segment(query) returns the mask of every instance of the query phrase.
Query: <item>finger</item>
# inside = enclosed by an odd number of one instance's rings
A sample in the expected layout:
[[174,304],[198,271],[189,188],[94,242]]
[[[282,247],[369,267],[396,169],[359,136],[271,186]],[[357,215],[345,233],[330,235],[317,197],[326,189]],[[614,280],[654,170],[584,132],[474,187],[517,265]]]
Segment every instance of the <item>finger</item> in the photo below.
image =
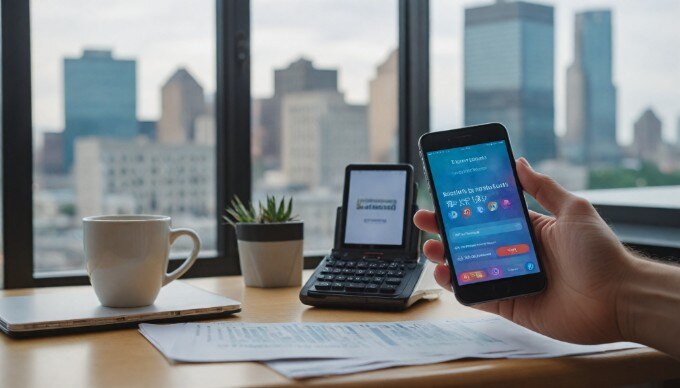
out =
[[435,218],[435,213],[431,211],[425,210],[419,210],[414,216],[414,224],[420,229],[427,232],[435,234],[439,234],[439,232]]
[[423,246],[423,252],[427,258],[436,263],[441,264],[445,264],[445,257],[444,259],[445,251],[444,246],[442,242],[438,240],[434,240],[430,239],[425,242]]
[[562,208],[573,196],[553,179],[546,175],[539,173],[532,169],[527,160],[523,158],[519,158],[517,162],[517,171],[520,182],[524,190],[538,201],[540,205],[550,212],[558,216]]
[[440,286],[446,290],[450,291],[452,290],[450,274],[448,267],[440,264],[435,267],[434,271],[434,275],[435,279]]

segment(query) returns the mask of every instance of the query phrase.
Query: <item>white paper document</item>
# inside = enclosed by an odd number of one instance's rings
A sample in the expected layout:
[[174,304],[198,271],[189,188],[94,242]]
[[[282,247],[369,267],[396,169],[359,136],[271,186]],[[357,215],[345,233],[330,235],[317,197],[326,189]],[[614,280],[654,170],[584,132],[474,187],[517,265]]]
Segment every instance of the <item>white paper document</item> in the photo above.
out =
[[316,376],[351,373],[397,366],[435,363],[464,358],[533,358],[595,353],[637,347],[641,345],[629,343],[598,345],[578,345],[560,342],[530,331],[499,317],[489,317],[449,320],[358,323],[230,323],[226,322],[204,323],[188,323],[168,325],[140,324],[140,332],[171,361],[186,362],[263,361],[283,375],[292,378],[306,378]]

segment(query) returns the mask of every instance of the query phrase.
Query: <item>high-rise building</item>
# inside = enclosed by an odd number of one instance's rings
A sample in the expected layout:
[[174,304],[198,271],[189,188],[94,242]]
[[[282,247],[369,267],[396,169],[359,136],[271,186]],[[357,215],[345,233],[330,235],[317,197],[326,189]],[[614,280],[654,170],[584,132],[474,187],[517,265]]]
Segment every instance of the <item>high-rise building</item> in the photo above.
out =
[[41,151],[39,155],[39,164],[43,173],[48,174],[60,174],[64,173],[63,166],[64,168],[64,157],[63,136],[63,132],[45,132],[43,135],[43,143]]
[[471,125],[492,122],[500,122],[507,127],[516,154],[525,156],[534,162],[556,157],[556,143],[554,125],[554,7],[524,2],[507,2],[500,0],[490,5],[465,9],[464,67],[465,101],[464,105],[465,123]]
[[259,108],[260,116],[258,122],[262,129],[261,148],[263,163],[269,168],[279,167],[281,161],[281,116],[282,102],[285,96],[291,93],[322,90],[331,91],[337,91],[337,84],[338,72],[334,69],[317,69],[310,60],[301,57],[283,69],[275,69],[274,74],[274,95],[270,98],[261,100]]
[[378,66],[375,77],[369,81],[369,103],[368,107],[369,125],[370,161],[374,163],[394,163],[397,159],[398,103],[398,50],[396,49],[390,53],[385,61]]
[[571,161],[582,164],[613,162],[618,158],[618,147],[616,139],[616,90],[612,80],[612,26],[611,11],[606,10],[588,11],[576,14],[574,30],[574,59],[567,72],[567,130],[565,142],[565,154]]
[[131,59],[114,59],[110,50],[92,50],[86,49],[80,58],[64,58],[64,92],[65,124],[63,144],[64,150],[64,169],[69,170],[73,162],[73,147],[77,138],[90,136],[118,138],[131,138],[137,135],[138,131],[136,115],[136,61]]
[[205,112],[206,106],[203,88],[191,74],[184,68],[178,68],[162,87],[161,92],[162,110],[161,117],[158,123],[157,138],[160,143],[167,144],[185,144],[194,140],[196,118]]
[[651,108],[647,108],[634,124],[634,145],[637,155],[640,159],[653,161],[657,160],[657,154],[662,145],[662,123],[658,117]]
[[282,167],[288,185],[292,187],[315,188],[321,186],[341,186],[345,166],[350,163],[368,162],[368,136],[366,107],[350,105],[345,102],[342,94],[335,91],[309,91],[286,94],[282,102]]

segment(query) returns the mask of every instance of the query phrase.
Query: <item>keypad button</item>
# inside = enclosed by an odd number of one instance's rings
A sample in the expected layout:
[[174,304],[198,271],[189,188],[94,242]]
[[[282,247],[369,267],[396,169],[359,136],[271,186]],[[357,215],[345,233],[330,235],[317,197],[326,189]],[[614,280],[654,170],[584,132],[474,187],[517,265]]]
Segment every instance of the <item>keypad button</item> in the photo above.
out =
[[337,275],[335,278],[336,281],[341,282],[342,282],[346,280],[346,276],[344,275]]
[[344,288],[344,284],[341,282],[333,282],[331,287],[332,287],[333,290],[343,290]]
[[405,272],[400,270],[401,271],[395,271],[395,272],[394,276],[397,277],[403,277],[405,274]]
[[384,281],[388,284],[396,285],[400,284],[401,280],[402,279],[398,278],[390,277],[392,278],[388,278]]
[[387,271],[383,270],[378,270],[377,272],[376,270],[376,275],[379,276],[385,276],[387,273]]
[[346,278],[346,282],[355,282],[355,277],[353,276],[347,276]]
[[367,284],[365,288],[365,292],[369,292],[373,293],[378,291],[379,287],[377,284]]
[[349,268],[346,268],[342,270],[342,273],[345,274],[353,274],[354,272],[354,270]]
[[372,269],[376,269],[379,268],[379,263],[370,263],[368,267],[368,268]]
[[393,262],[388,265],[389,270],[390,269],[395,269],[399,267],[398,263]]
[[330,268],[335,266],[335,262],[330,260],[326,260],[325,263],[326,268]]
[[333,269],[334,268],[325,267],[321,270],[321,274],[327,274],[332,273]]
[[346,262],[339,260],[337,261],[336,261],[334,266],[340,268],[341,268],[345,267],[346,263]]
[[395,276],[395,274],[399,271],[392,270],[388,270],[387,273],[388,276]]
[[365,285],[360,283],[350,283],[346,284],[346,290],[349,291],[361,291],[364,289]]
[[368,267],[368,263],[363,261],[357,264],[357,268],[359,268],[364,269]]
[[384,278],[382,277],[376,277],[372,279],[371,282],[377,284],[381,284],[384,280]]
[[388,268],[388,264],[386,263],[380,263],[378,268],[380,269],[384,269]]
[[371,278],[366,276],[365,276],[361,278],[361,280],[363,283],[367,283],[370,282]]
[[345,266],[348,268],[352,268],[356,267],[356,265],[357,263],[353,261],[347,261]]
[[327,282],[323,281],[325,282],[318,282],[315,284],[315,288],[318,290],[327,290],[331,288],[331,283]]
[[396,292],[396,286],[387,284],[380,286],[380,293],[389,294]]
[[330,272],[334,274],[338,274],[342,273],[342,270],[340,268],[335,268]]
[[355,272],[355,274],[361,276],[365,275],[366,271],[366,270],[361,269],[357,269]]
[[376,274],[376,272],[377,271],[373,270],[370,269],[366,271],[366,275],[368,276],[372,276]]

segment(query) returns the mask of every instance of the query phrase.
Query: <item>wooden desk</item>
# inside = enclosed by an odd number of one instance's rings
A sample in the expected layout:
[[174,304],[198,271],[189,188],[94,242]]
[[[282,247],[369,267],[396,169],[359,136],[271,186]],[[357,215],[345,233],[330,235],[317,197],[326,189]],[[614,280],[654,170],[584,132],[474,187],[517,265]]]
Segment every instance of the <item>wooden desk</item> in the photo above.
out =
[[[186,364],[172,365],[134,329],[35,339],[14,340],[0,334],[0,387],[76,387],[187,386],[202,387],[225,386],[266,386],[296,384],[353,385],[427,386],[440,385],[485,386],[502,384],[506,386],[593,386],[629,384],[680,378],[680,363],[665,355],[650,349],[638,349],[598,355],[538,360],[469,360],[422,366],[397,368],[329,378],[321,378],[298,382],[286,379],[265,366],[257,363]],[[298,299],[298,288],[267,289],[245,288],[239,276],[187,280],[192,284],[243,302],[243,312],[229,319],[234,321],[257,322],[334,321],[387,321],[474,316],[482,313],[460,305],[448,293],[439,301],[421,303],[402,313],[323,310],[302,305]],[[1,295],[20,295],[48,292],[68,292],[68,288],[60,289],[5,290]]]

